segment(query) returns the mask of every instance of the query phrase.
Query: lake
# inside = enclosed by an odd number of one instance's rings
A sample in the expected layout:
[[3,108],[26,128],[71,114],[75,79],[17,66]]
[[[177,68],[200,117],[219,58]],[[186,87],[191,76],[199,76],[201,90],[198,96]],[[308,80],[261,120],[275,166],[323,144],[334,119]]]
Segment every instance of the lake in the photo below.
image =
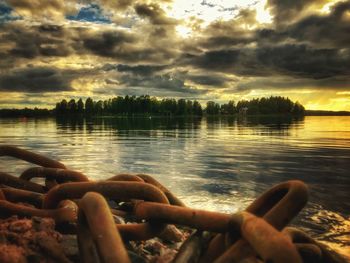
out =
[[[308,205],[293,222],[315,237],[350,257],[350,136],[350,116],[309,116],[300,119],[276,117],[220,118],[167,118],[98,118],[89,120],[77,119],[0,119],[0,144],[11,144],[40,153],[61,161],[69,168],[81,171],[91,178],[97,180],[102,180],[118,173],[146,173],[152,175],[166,186],[190,207],[230,213],[242,210],[262,192],[277,183],[293,179],[303,180],[310,188],[310,199]],[[18,175],[30,165],[24,162],[2,157],[0,161],[0,170]]]

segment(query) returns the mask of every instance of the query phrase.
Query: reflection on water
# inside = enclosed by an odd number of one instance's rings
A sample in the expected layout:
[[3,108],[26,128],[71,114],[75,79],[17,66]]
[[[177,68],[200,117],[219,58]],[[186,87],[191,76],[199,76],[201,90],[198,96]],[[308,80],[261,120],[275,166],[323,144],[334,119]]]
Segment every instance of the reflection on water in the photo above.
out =
[[[42,153],[62,161],[69,167],[83,172],[95,180],[104,179],[121,172],[148,173],[154,176],[167,186],[190,206],[229,213],[243,209],[262,192],[272,185],[286,180],[297,179],[305,181],[310,187],[311,196],[308,205],[293,223],[304,228],[315,237],[347,252],[350,245],[349,235],[350,191],[350,117],[313,117],[301,119],[275,117],[235,118],[176,118],[172,119],[156,118],[137,118],[59,119],[24,120],[14,119],[0,119],[0,143],[9,143]],[[0,169],[16,174],[23,170],[28,164],[8,158],[1,158]]]

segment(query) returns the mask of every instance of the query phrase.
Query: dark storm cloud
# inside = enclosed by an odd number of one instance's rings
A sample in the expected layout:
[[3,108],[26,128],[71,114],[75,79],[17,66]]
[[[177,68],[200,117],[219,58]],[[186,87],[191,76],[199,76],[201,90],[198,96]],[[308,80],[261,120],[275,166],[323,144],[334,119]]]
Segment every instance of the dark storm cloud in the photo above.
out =
[[117,31],[110,31],[108,32],[103,32],[91,35],[92,36],[87,36],[83,40],[83,44],[86,49],[96,54],[101,56],[112,57],[123,52],[122,46],[127,44],[134,43],[135,39],[129,34],[123,32]]
[[311,15],[283,28],[261,28],[243,31],[238,27],[236,22],[224,21],[216,22],[208,26],[205,32],[205,36],[195,43],[205,51],[198,49],[194,52],[184,53],[179,60],[179,64],[216,72],[223,72],[243,76],[257,77],[262,76],[269,77],[284,76],[296,79],[301,78],[314,80],[319,79],[334,79],[350,81],[350,25],[350,19],[344,19],[345,12],[350,10],[350,1],[337,3],[328,15]]
[[176,24],[176,20],[168,17],[167,18],[166,14],[162,8],[157,4],[153,3],[154,4],[136,4],[134,8],[135,8],[135,11],[139,16],[148,18],[152,24],[157,25],[171,25]]
[[234,66],[238,63],[240,54],[240,50],[230,49],[232,50],[219,50],[204,52],[200,55],[185,54],[183,58],[185,62],[187,62],[192,65],[200,68],[217,71],[231,71]]
[[[93,54],[100,56],[119,60],[123,62],[136,62],[140,63],[144,62],[155,63],[163,61],[173,57],[173,52],[170,47],[159,47],[152,43],[152,39],[148,40],[139,34],[132,34],[117,30],[109,31],[104,31],[102,30],[98,32],[94,31],[92,32],[88,31],[85,33],[81,34],[81,38],[83,45],[83,49]],[[77,48],[77,52],[81,52]],[[147,32],[144,32],[145,35]]]
[[55,25],[51,25],[29,26],[19,22],[17,23],[10,23],[2,26],[4,34],[0,34],[0,42],[8,45],[9,47],[6,51],[7,55],[10,56],[26,58],[32,59],[38,56],[66,56],[70,54],[69,46],[65,41],[62,27]]
[[[203,37],[199,39],[198,45],[203,48],[208,49],[219,49],[227,47],[240,46],[244,46],[255,41],[255,31],[247,28],[247,27],[256,25],[256,12],[252,10],[246,9],[242,9],[234,19],[226,21],[221,20],[215,21],[206,27],[203,32]],[[242,24],[246,25],[246,28],[242,28]]]
[[299,90],[308,89],[315,89],[316,86],[318,90],[324,90],[347,91],[349,88],[349,79],[346,77],[337,77],[322,79],[309,79],[286,77],[276,77],[272,78],[255,78],[247,82],[241,82],[236,85],[228,90],[226,91],[237,92],[245,92],[254,89],[258,88],[264,90],[288,90],[295,89]]
[[150,76],[137,76],[128,74],[124,74],[118,79],[121,86],[132,87],[146,87],[155,90],[163,91],[166,90],[170,92],[173,92],[187,94],[201,94],[207,92],[202,90],[193,89],[189,86],[185,84],[185,77],[181,74],[166,74]]
[[214,49],[240,45],[245,45],[255,41],[255,39],[251,37],[241,37],[237,34],[238,35],[230,36],[217,36],[209,37],[199,44],[201,47],[208,48],[216,48]]
[[59,0],[52,0],[48,1],[38,0],[4,0],[6,4],[13,9],[18,13],[22,15],[34,17],[41,19],[44,17],[51,19],[60,19],[64,18],[65,14],[72,14],[76,12],[77,5],[75,0],[67,0],[63,1]]
[[257,59],[262,66],[273,69],[275,72],[287,75],[291,75],[299,77],[318,79],[340,76],[349,76],[350,72],[350,53],[346,54],[342,54],[336,49],[314,49],[304,45],[282,45],[284,46],[272,47],[268,47],[257,49],[256,56],[257,54]]
[[255,41],[261,45],[267,45],[272,46],[278,43],[283,42],[306,43],[315,48],[333,48],[338,49],[350,47],[350,19],[346,19],[346,13],[350,11],[350,1],[341,2],[333,6],[330,13],[326,15],[322,15],[312,14],[301,19],[296,22],[277,29],[267,28],[261,28],[255,31],[255,36],[250,40]]
[[47,92],[68,91],[72,90],[71,86],[71,82],[75,77],[73,72],[65,71],[54,68],[46,67],[28,67],[26,68],[14,70],[7,74],[0,74],[0,91],[15,92],[25,92],[34,93]]
[[212,74],[208,75],[187,75],[186,78],[187,79],[197,84],[203,85],[210,86],[220,87],[226,84],[229,80],[228,78],[222,76],[214,75],[216,74]]
[[318,79],[339,76],[350,76],[350,52],[343,53],[336,49],[316,49],[303,45],[298,45],[287,44],[271,47],[259,47],[255,49],[241,49],[221,50],[205,52],[200,55],[186,55],[183,60],[193,66],[196,67],[213,71],[230,73],[245,76],[260,76],[283,75],[306,78]]
[[[162,42],[158,39],[156,44],[152,36],[148,39],[144,37],[148,32],[143,32],[142,36],[138,33],[125,31],[102,26],[98,30],[94,27],[90,28],[80,24],[66,25],[47,24],[35,25],[28,24],[23,21],[12,22],[1,25],[0,42],[3,48],[0,49],[0,54],[4,54],[3,61],[7,58],[16,62],[18,58],[33,59],[41,57],[67,57],[71,55],[94,55],[103,58],[115,59],[116,61],[126,63],[143,63],[150,64],[167,62],[174,57],[174,51],[172,46],[162,45]],[[153,31],[148,33],[153,34]]]
[[350,1],[345,2],[341,2],[335,6],[330,14],[326,16],[316,15],[312,15],[303,19],[295,24],[290,26],[284,34],[299,41],[307,41],[315,45],[319,46],[319,45],[336,47],[339,48],[346,48],[350,46],[350,19],[344,19],[345,14],[350,11]]
[[307,8],[313,5],[319,5],[323,4],[327,2],[326,0],[268,0],[267,5],[267,6],[274,17],[274,19],[275,23],[280,24],[286,24],[290,23],[290,21],[298,17],[301,13],[303,11]]
[[161,71],[167,68],[167,66],[163,65],[137,65],[133,66],[122,64],[120,64],[115,66],[115,69],[120,72],[127,72],[138,75],[143,76],[148,76],[152,75],[157,72]]
[[144,23],[142,30],[143,34],[146,34],[142,37],[147,40],[150,46],[155,46],[159,51],[165,48],[169,49],[170,47],[175,46],[174,41],[176,41],[176,37],[175,27],[180,21],[173,18],[168,17],[165,12],[158,4],[154,3],[135,3],[134,9],[137,15],[141,18],[146,18],[150,23]]

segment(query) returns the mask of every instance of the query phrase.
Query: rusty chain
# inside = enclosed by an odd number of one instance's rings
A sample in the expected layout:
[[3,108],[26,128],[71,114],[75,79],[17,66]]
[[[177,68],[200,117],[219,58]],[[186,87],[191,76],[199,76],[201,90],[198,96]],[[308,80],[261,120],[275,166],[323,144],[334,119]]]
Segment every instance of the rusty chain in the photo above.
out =
[[[36,216],[53,218],[57,224],[68,223],[72,225],[78,239],[80,255],[80,262],[131,262],[126,248],[130,248],[129,240],[144,240],[164,236],[166,232],[174,235],[179,230],[175,227],[171,228],[171,224],[184,228],[197,230],[182,244],[172,262],[176,263],[191,262],[213,262],[217,263],[230,262],[272,262],[276,263],[327,262],[341,262],[321,244],[317,242],[300,230],[286,227],[305,205],[308,197],[308,189],[302,181],[288,181],[277,185],[268,190],[255,200],[246,210],[236,214],[228,214],[189,208],[168,189],[151,176],[143,174],[118,174],[104,181],[94,182],[82,173],[68,169],[61,163],[44,156],[12,146],[0,146],[0,156],[9,156],[41,166],[27,169],[18,177],[0,171],[0,216],[4,218],[14,215],[21,217],[31,217]],[[45,178],[45,186],[31,181],[35,177]],[[120,217],[130,222],[125,224]]]

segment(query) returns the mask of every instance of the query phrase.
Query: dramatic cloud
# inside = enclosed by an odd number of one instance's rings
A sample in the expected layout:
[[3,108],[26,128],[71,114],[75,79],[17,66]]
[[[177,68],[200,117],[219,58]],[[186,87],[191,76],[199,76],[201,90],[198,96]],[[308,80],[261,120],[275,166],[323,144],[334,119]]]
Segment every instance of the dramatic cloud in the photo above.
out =
[[10,6],[21,16],[29,16],[37,18],[35,19],[40,19],[44,18],[49,19],[58,18],[56,19],[62,18],[67,14],[73,13],[77,11],[76,6],[77,8],[77,3],[73,0],[67,0],[63,1],[59,0],[52,0],[48,1],[42,0],[4,0]]
[[268,0],[268,6],[274,16],[274,20],[278,25],[290,23],[290,22],[301,17],[306,11],[310,11],[309,9],[313,7],[317,7],[322,6],[328,1],[324,0],[272,0]]
[[38,68],[33,68],[29,67],[27,68],[14,70],[7,75],[0,75],[0,91],[15,92],[27,92],[34,93],[47,92],[68,91],[72,90],[71,85],[70,85],[74,75],[74,73],[65,71],[61,71],[53,68],[46,68],[42,67]]
[[131,73],[136,75],[145,76],[149,76],[156,72],[158,72],[166,68],[168,66],[160,65],[137,65],[133,66],[121,64],[115,65],[107,64],[102,68],[107,71],[114,70],[116,70],[120,72],[126,72]]
[[[219,1],[171,0],[155,1],[135,0],[129,1],[85,0],[79,1],[7,0],[0,3],[0,92],[3,97],[10,93],[14,102],[28,104],[25,96],[38,96],[42,92],[56,92],[58,97],[68,96],[79,97],[95,96],[103,98],[107,96],[148,94],[154,96],[169,96],[198,99],[202,101],[215,98],[222,101],[232,98],[249,98],[268,95],[290,95],[292,99],[304,100],[309,105],[320,105],[298,94],[298,89],[304,94],[313,94],[314,100],[326,93],[335,101],[350,100],[346,92],[350,87],[350,1],[313,0],[301,1],[278,0]],[[48,97],[48,103],[54,105],[54,98]],[[342,106],[349,103],[338,104],[339,109],[346,109]],[[325,105],[337,105],[322,100]],[[30,102],[37,101],[32,97]]]
[[136,12],[139,16],[148,18],[151,22],[152,24],[157,25],[171,25],[176,23],[175,19],[172,19],[166,16],[166,13],[161,9],[159,5],[155,4],[136,4],[135,6],[135,10]]

